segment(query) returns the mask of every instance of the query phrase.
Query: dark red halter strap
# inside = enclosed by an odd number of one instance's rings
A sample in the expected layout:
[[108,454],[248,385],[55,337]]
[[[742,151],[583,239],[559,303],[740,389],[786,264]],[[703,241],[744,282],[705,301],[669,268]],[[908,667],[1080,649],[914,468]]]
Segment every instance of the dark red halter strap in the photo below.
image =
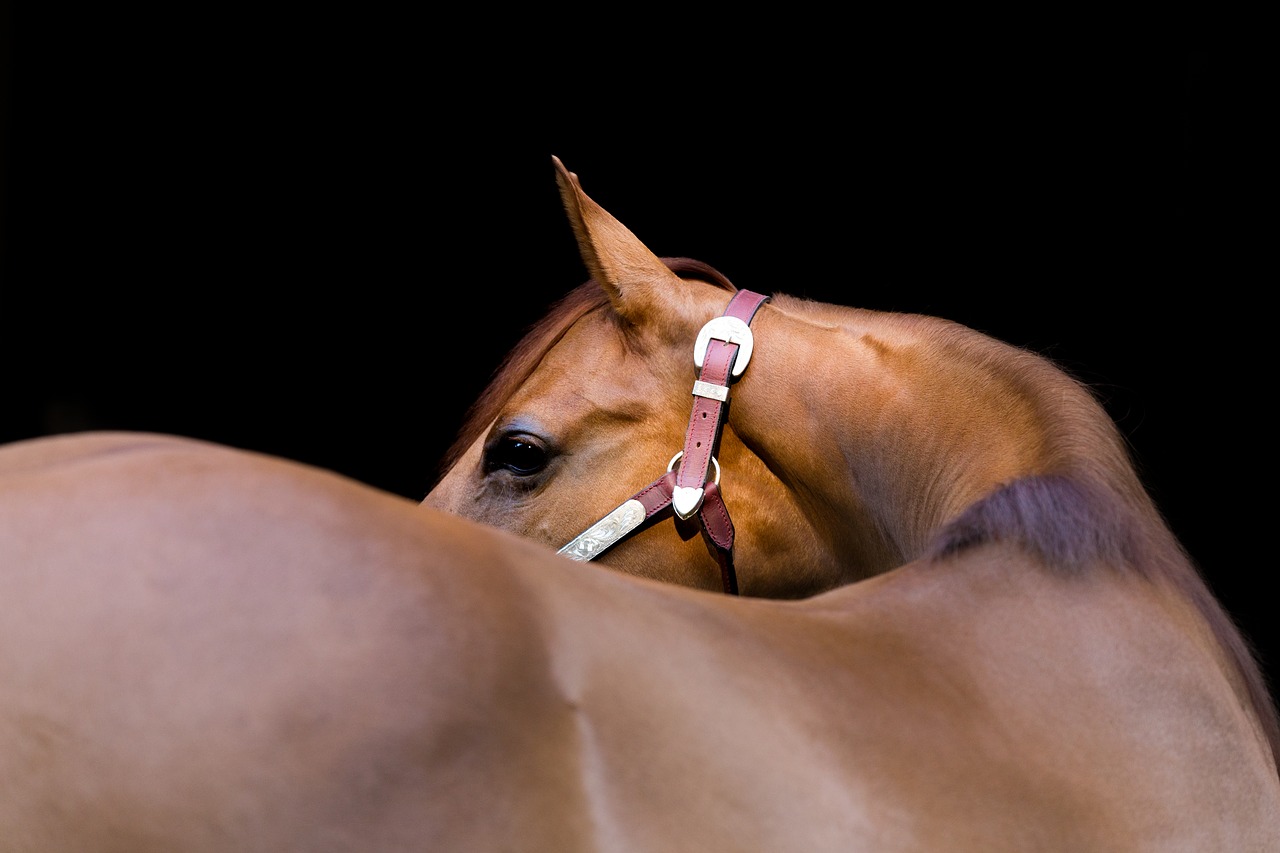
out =
[[[734,528],[718,486],[718,464],[714,460],[724,422],[731,383],[742,374],[750,360],[754,344],[749,325],[756,312],[770,297],[741,289],[734,294],[723,314],[704,325],[695,344],[694,361],[700,372],[691,392],[695,398],[683,449],[672,461],[666,472],[558,551],[574,560],[591,560],[671,504],[677,517],[687,520],[697,514],[703,535],[720,568],[725,593],[739,594],[733,560]],[[716,480],[708,477],[710,465],[717,465]]]
[[[695,363],[702,369],[692,391],[695,397],[676,481],[677,488],[701,489],[709,481],[708,468],[722,429],[730,382],[744,371],[753,347],[749,325],[757,310],[770,297],[740,289],[733,295],[721,319],[728,321],[720,325],[714,320],[705,326],[695,346]],[[682,517],[689,517],[696,508],[677,505],[676,510]]]
[[708,469],[718,446],[725,416],[731,382],[742,374],[749,362],[754,345],[749,325],[758,309],[769,297],[747,290],[739,290],[732,297],[722,316],[704,325],[695,344],[695,363],[701,370],[693,388],[694,402],[673,492],[673,508],[680,518],[690,518],[696,511],[701,521],[701,528],[720,567],[725,593],[738,594],[733,558],[734,529],[716,482],[711,481]]
[[[734,528],[718,487],[714,482],[707,482],[704,497],[698,512],[702,532],[712,545],[711,551],[720,568],[724,590],[728,594],[738,594],[736,575],[733,566],[732,553],[734,538]],[[631,500],[639,502],[644,509],[643,522],[648,520],[671,504],[676,478],[675,471],[667,471],[659,478],[632,496]],[[637,520],[628,531],[637,527],[643,521]],[[562,550],[567,555],[572,555]]]

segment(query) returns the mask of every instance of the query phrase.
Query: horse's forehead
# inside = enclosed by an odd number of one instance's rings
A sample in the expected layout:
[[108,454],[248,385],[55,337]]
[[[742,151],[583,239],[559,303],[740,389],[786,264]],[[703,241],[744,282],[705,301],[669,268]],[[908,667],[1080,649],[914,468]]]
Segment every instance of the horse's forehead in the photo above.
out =
[[563,397],[611,402],[619,397],[637,401],[672,399],[672,392],[686,376],[692,382],[694,370],[692,340],[685,353],[649,334],[626,334],[612,317],[597,313],[578,320],[547,353],[514,398],[527,401],[537,398]]

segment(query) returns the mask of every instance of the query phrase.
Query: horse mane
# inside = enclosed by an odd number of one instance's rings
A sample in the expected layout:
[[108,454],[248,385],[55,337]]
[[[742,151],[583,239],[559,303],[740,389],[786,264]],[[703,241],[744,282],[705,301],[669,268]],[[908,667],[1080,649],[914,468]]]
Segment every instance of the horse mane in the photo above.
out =
[[[588,313],[604,308],[609,304],[605,290],[593,279],[589,279],[554,303],[544,317],[529,327],[524,336],[499,365],[485,390],[466,412],[458,435],[446,452],[436,473],[436,482],[458,462],[463,453],[480,437],[515,391],[526,381],[545,355],[563,336],[571,326]],[[731,293],[738,290],[727,277],[708,264],[691,258],[665,257],[661,261],[678,276],[706,281]]]
[[[1046,469],[1004,482],[942,526],[926,549],[925,558],[938,561],[996,541],[1015,542],[1052,570],[1078,574],[1097,566],[1126,567],[1151,581],[1168,583],[1198,610],[1238,674],[1280,770],[1280,717],[1254,648],[1207,585],[1191,556],[1174,534],[1138,476],[1130,445],[1105,411],[1092,388],[1048,357],[1014,346],[945,320],[928,331],[942,347],[999,372],[1002,380],[1032,398],[1041,422],[1051,425],[1045,446]],[[907,322],[936,320],[915,315],[898,315]]]

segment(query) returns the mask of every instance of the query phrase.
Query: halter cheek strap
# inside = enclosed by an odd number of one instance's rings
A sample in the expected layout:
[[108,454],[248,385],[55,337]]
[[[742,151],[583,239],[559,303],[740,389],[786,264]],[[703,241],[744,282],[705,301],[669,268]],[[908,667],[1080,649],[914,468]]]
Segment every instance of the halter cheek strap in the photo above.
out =
[[[719,490],[719,466],[714,456],[723,426],[731,381],[741,376],[750,360],[754,344],[749,325],[757,310],[770,297],[740,289],[731,299],[723,315],[708,322],[700,332],[694,346],[694,363],[701,370],[693,388],[694,403],[683,449],[673,457],[665,473],[562,547],[558,553],[579,561],[592,560],[669,505],[682,520],[697,516],[703,533],[719,565],[726,594],[739,593],[733,563],[734,528]],[[714,481],[707,478],[711,465],[715,467]]]
[[695,344],[694,359],[701,372],[693,387],[694,402],[673,497],[673,509],[680,518],[689,519],[702,504],[708,479],[708,467],[722,430],[731,379],[741,376],[750,361],[754,344],[749,324],[757,310],[769,298],[750,291],[736,291],[723,315],[708,322],[701,330]]

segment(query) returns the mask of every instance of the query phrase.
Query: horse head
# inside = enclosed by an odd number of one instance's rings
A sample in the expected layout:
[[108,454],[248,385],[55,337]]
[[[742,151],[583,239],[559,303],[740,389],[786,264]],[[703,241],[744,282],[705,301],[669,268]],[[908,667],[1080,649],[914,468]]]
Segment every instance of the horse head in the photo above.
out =
[[[661,258],[582,190],[577,177],[555,159],[560,194],[590,280],[568,294],[510,355],[490,388],[476,405],[439,481],[424,503],[510,530],[558,548],[672,468],[691,426],[696,379],[695,343],[708,321],[721,316],[737,289],[717,271],[689,259]],[[744,594],[797,598],[889,568],[902,554],[858,507],[834,506],[812,481],[831,474],[830,449],[811,446],[840,410],[818,411],[814,401],[783,389],[800,387],[786,369],[796,343],[769,330],[768,305],[753,323],[757,342],[749,367],[731,380],[723,428],[715,438],[710,473],[735,531],[732,560]],[[635,575],[711,590],[722,587],[713,546],[701,536],[702,520],[665,509],[597,558],[598,562]],[[766,419],[743,430],[738,410],[752,388],[779,382],[772,409],[753,415]]]
[[[939,530],[1003,482],[1059,470],[1104,471],[1119,491],[1140,495],[1120,438],[1088,392],[1045,360],[943,319],[854,309],[776,294],[750,318],[751,359],[741,374],[712,389],[725,397],[707,474],[733,529],[732,562],[744,595],[799,598],[889,570],[937,546]],[[696,346],[738,289],[710,267],[683,259],[662,259],[583,191],[576,176],[554,159],[560,195],[590,280],[567,295],[510,355],[487,393],[478,401],[425,504],[485,522],[560,548],[672,467],[706,411],[700,410]],[[668,511],[652,516],[597,560],[633,574],[707,589],[722,586],[705,518]]]

